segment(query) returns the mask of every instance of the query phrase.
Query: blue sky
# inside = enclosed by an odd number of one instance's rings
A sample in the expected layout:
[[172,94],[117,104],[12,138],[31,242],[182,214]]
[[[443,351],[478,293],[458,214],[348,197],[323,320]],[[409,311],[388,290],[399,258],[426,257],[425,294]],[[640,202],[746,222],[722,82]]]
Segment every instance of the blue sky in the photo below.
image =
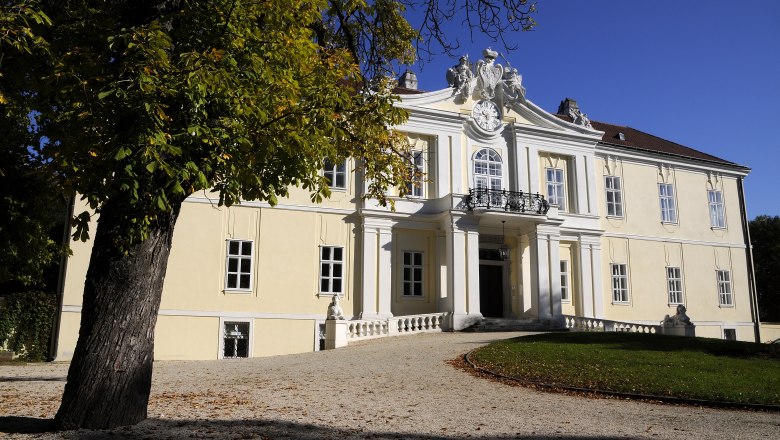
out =
[[[528,98],[546,110],[555,112],[560,101],[566,97],[574,98],[591,119],[632,127],[746,166],[753,170],[745,181],[749,219],[759,215],[780,215],[780,41],[780,0],[744,0],[739,2],[714,0],[643,1],[599,0],[584,1],[538,0],[537,26],[534,31],[514,34],[509,37],[519,47],[511,51],[475,33],[473,43],[458,22],[452,24],[462,45],[458,55],[468,53],[472,61],[481,58],[481,50],[488,46],[503,53],[522,75]],[[446,87],[445,70],[458,61],[445,56],[438,56],[421,67],[414,65],[421,89],[431,91]]]

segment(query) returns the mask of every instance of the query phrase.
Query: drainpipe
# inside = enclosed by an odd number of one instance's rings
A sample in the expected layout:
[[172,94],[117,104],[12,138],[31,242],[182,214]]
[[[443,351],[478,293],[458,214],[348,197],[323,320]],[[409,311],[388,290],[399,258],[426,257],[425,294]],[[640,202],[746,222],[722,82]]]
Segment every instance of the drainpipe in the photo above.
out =
[[[55,360],[57,356],[59,334],[64,296],[64,287],[67,268],[67,264],[69,256],[68,253],[63,251],[60,256],[59,270],[57,288],[57,303],[49,346],[49,351],[47,361],[51,362]],[[61,243],[63,247],[69,244],[71,229],[71,220],[73,216],[75,201],[75,194],[69,198],[67,212],[67,216],[64,223]]]
[[743,233],[745,240],[748,278],[751,313],[754,328],[755,343],[761,343],[760,330],[760,320],[757,299],[754,263],[747,214],[746,202],[743,185],[744,176],[737,179],[737,185],[739,197]]

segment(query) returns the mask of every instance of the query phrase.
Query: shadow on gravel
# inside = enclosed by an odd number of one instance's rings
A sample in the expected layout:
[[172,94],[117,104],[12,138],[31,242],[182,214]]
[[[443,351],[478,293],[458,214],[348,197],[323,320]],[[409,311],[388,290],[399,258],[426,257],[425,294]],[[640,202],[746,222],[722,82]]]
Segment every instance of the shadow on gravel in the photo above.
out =
[[58,381],[65,382],[67,377],[63,376],[61,377],[0,377],[0,382],[34,382],[39,381],[54,382]]
[[[587,437],[579,435],[556,434],[552,435],[540,435],[533,433],[520,433],[503,436],[482,436],[479,430],[463,433],[463,429],[453,428],[457,433],[436,435],[386,431],[377,432],[361,429],[344,429],[324,427],[317,425],[268,420],[171,420],[149,419],[137,425],[109,430],[85,430],[62,432],[63,438],[94,439],[145,439],[154,438],[177,439],[221,439],[225,438],[240,439],[252,438],[279,439],[318,440],[325,438],[340,439],[399,439],[422,440],[452,440],[477,437],[487,440],[532,439],[576,439],[581,440],[596,439],[617,440],[627,437]],[[26,417],[0,417],[0,433],[13,434],[40,434],[54,431],[54,421],[49,419],[38,419]]]
[[37,434],[55,431],[54,419],[43,419],[30,417],[4,416],[0,418],[0,433],[11,434]]

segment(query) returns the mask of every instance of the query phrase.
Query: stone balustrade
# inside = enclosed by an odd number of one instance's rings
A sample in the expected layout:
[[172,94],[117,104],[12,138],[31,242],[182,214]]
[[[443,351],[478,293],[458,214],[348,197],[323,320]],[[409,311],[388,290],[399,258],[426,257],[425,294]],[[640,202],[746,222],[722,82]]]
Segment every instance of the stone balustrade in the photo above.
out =
[[432,314],[426,314],[395,317],[389,319],[391,328],[399,334],[407,334],[429,332],[438,332],[442,331],[442,326],[446,313],[436,313]]
[[594,318],[580,317],[568,315],[564,315],[567,328],[573,331],[581,331],[585,332],[589,331],[602,332],[620,332],[649,333],[654,334],[662,332],[660,325],[650,325],[633,323],[616,321]]
[[428,314],[401,316],[380,320],[329,320],[325,321],[325,349],[339,348],[347,345],[351,342],[391,336],[407,335],[428,332],[441,332],[447,313],[434,313]]

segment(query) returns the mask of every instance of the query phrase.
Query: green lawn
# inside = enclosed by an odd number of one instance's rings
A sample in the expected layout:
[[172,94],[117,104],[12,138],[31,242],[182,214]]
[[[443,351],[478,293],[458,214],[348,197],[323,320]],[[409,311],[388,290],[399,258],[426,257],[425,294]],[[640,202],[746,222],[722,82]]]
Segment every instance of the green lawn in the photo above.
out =
[[472,352],[470,359],[478,366],[516,379],[576,387],[659,396],[667,396],[728,402],[780,405],[780,346],[700,338],[690,338],[628,333],[582,333],[573,332],[534,335],[496,342]]

